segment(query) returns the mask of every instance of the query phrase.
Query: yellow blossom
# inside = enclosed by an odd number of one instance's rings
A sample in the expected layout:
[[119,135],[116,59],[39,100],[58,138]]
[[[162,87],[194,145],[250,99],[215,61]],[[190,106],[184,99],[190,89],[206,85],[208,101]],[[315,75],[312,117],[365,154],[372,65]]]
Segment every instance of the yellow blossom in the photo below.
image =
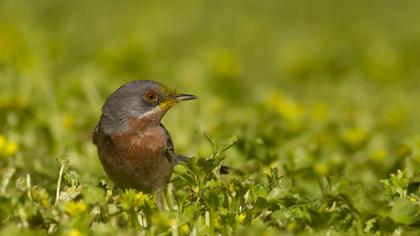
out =
[[74,216],[84,212],[87,208],[86,204],[82,201],[77,202],[71,201],[67,203],[65,207],[65,212],[72,216]]
[[214,219],[213,223],[214,221],[214,227],[218,229],[222,228],[221,221],[220,223],[221,219],[220,216],[218,216]]
[[280,92],[278,91],[272,91],[268,96],[266,100],[266,104],[268,108],[270,108],[274,110],[281,116],[287,120],[293,122],[298,122],[302,120],[304,113],[303,115],[303,110],[299,104],[293,100],[287,97]]
[[412,202],[416,202],[418,200],[416,198],[412,197],[411,197],[408,199]]
[[71,229],[68,234],[68,236],[82,236],[85,234],[83,234],[77,229]]
[[10,142],[6,143],[6,144],[3,149],[3,154],[6,156],[10,156],[16,154],[16,153],[18,149],[18,144],[15,142]]
[[146,202],[150,200],[150,196],[147,194],[142,193],[144,192],[138,192],[135,196],[135,202],[136,206],[141,207],[139,206],[143,206]]
[[344,131],[342,135],[343,140],[348,144],[352,146],[357,146],[363,143],[366,139],[368,134],[366,130],[362,128],[352,128]]
[[369,158],[370,160],[378,162],[383,162],[384,160],[388,155],[388,150],[384,147],[379,147],[381,148],[377,148],[370,153]]
[[246,214],[242,213],[240,214],[235,216],[235,221],[240,224],[242,224],[244,221],[246,217]]
[[2,135],[0,135],[0,149],[1,151],[4,147],[6,143],[6,138]]
[[329,168],[328,164],[324,163],[317,163],[313,165],[313,169],[316,174],[320,175],[324,175],[328,173],[329,172]]
[[189,234],[190,230],[188,224],[185,224],[181,226],[179,230],[182,235],[185,235]]
[[0,156],[6,157],[14,155],[18,150],[18,145],[17,143],[13,141],[9,141],[2,135],[0,135]]
[[177,222],[177,220],[175,219],[169,219],[167,222],[167,226],[176,226]]

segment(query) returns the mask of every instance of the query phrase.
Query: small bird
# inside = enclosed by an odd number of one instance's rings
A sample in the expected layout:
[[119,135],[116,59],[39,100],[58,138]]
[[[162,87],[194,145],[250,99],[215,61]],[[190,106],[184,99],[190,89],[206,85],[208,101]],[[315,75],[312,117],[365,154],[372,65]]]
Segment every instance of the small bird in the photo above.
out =
[[106,173],[116,186],[122,188],[130,188],[149,193],[160,192],[169,181],[173,167],[177,162],[189,160],[186,156],[176,154],[170,134],[161,122],[162,117],[170,108],[179,102],[198,98],[194,95],[177,93],[177,91],[169,88],[160,83],[150,80],[137,80],[128,83],[119,88],[107,98],[102,108],[102,113],[93,133],[93,143],[97,145],[99,158]]

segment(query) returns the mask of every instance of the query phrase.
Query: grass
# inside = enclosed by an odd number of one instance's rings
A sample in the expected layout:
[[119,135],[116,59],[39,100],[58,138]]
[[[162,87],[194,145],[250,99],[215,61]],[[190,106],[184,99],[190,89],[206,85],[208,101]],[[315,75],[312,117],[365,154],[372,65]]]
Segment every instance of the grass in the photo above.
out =
[[[31,2],[2,0],[0,8],[0,235],[139,235],[232,235],[312,235],[418,235],[420,231],[420,155],[419,66],[420,56],[417,2],[394,3],[381,1],[354,1],[350,3],[271,1],[181,1],[144,3],[129,1],[86,1],[59,2],[55,1]],[[177,166],[167,189],[158,197],[131,190],[115,189],[102,170],[91,136],[105,98],[120,85],[133,79],[153,79],[184,92],[198,95],[201,99],[175,106],[162,120],[172,135],[177,152],[193,157],[190,164]],[[232,168],[230,175],[219,176],[220,162]],[[155,202],[157,197],[164,199],[164,210],[159,210]]]

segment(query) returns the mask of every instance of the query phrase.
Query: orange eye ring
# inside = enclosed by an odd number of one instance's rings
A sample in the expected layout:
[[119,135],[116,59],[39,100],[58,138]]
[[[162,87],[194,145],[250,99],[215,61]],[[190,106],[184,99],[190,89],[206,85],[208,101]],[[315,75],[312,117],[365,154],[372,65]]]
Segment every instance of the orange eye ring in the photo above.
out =
[[155,91],[151,90],[152,91],[147,91],[144,95],[144,97],[147,101],[152,102],[153,102],[157,101],[158,97],[157,93]]

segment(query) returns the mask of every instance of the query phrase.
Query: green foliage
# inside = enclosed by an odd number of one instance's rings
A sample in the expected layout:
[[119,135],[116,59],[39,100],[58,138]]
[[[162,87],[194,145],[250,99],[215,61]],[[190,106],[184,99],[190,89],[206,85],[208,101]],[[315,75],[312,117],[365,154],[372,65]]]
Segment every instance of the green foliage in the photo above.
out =
[[[420,112],[418,105],[420,101],[420,40],[418,2],[412,1],[396,4],[390,1],[360,0],[343,3],[339,1],[194,1],[190,0],[170,1],[35,1],[1,0],[0,9],[0,235],[178,235],[420,235]],[[120,85],[133,79],[154,79],[180,91],[198,95],[201,99],[177,106],[167,113],[163,122],[172,135],[177,152],[191,156],[191,161],[175,166],[171,180],[164,192],[153,195],[114,188],[102,169],[90,137],[105,98]],[[229,175],[220,175],[221,164],[229,167]]]

